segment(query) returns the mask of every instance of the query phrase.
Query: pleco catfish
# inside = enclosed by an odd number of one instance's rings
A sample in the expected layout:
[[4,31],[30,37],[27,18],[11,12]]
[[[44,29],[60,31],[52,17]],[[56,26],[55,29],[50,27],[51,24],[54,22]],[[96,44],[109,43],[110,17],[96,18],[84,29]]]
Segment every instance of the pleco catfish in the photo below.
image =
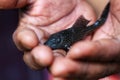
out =
[[89,26],[86,25],[90,22],[83,17],[84,16],[79,17],[75,23],[72,27],[56,33],[52,34],[44,44],[45,45],[49,46],[52,50],[58,49],[62,49],[66,51],[67,52],[70,48],[71,45],[78,41],[82,40],[88,35],[97,29],[104,24],[106,20],[109,13],[110,3],[110,1],[106,6],[102,13],[102,14],[98,20],[93,24]]

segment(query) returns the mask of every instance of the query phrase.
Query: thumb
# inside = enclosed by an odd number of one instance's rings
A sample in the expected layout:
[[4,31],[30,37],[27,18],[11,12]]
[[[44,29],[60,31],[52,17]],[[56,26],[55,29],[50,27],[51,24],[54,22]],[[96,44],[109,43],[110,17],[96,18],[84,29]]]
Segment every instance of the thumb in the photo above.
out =
[[72,59],[76,59],[88,61],[94,61],[92,62],[100,61],[104,62],[108,61],[106,62],[112,62],[110,61],[115,62],[119,62],[120,60],[120,42],[119,40],[111,39],[104,39],[100,40],[91,42],[90,41],[80,42],[76,43],[78,44],[73,45],[68,53],[67,57]]
[[0,9],[8,9],[19,8],[23,7],[28,4],[31,0],[0,0]]

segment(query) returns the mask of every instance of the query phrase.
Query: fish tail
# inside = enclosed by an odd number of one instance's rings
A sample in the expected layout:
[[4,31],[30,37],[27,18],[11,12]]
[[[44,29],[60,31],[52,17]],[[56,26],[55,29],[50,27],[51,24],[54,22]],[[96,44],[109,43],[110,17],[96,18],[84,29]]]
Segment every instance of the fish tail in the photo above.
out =
[[107,18],[109,13],[110,7],[110,2],[108,2],[104,10],[103,11],[102,15],[100,17],[102,20],[103,18],[105,22]]
[[90,33],[91,32],[95,30],[104,24],[107,19],[109,13],[110,7],[110,2],[108,2],[102,13],[100,17],[95,23],[91,25],[86,28],[86,32]]

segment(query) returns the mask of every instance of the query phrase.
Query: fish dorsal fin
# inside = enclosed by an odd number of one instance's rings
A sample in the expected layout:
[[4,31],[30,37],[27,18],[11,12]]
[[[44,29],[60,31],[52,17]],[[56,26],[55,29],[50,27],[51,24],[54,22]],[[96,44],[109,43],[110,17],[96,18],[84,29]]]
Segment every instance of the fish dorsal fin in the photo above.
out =
[[84,27],[85,28],[90,21],[85,19],[83,16],[80,16],[76,21],[73,26],[74,27]]

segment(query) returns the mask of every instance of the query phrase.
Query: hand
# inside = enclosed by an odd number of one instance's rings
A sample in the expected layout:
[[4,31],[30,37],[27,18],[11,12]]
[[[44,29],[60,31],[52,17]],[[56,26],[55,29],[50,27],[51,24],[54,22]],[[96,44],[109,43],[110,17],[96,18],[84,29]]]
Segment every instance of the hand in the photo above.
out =
[[14,41],[16,45],[20,50],[24,52],[24,54],[23,58],[26,64],[32,68],[33,69],[41,69],[45,67],[51,66],[54,60],[54,55],[57,54],[48,47],[43,45],[43,44],[51,34],[69,27],[74,23],[79,16],[83,15],[86,19],[91,20],[91,22],[92,24],[95,20],[95,15],[92,9],[87,3],[86,1],[82,0],[67,0],[63,1],[53,0],[52,1],[46,0],[33,0],[33,3],[32,1],[25,6],[21,9],[21,15],[19,25],[13,36]]
[[32,2],[32,0],[14,0],[10,1],[4,0],[0,0],[0,9],[9,9],[16,8],[20,8]]
[[59,80],[76,80],[74,79],[83,80],[97,80],[100,78],[102,78],[110,75],[113,74],[120,72],[119,70],[120,66],[119,62],[120,62],[120,27],[119,29],[120,23],[120,15],[119,17],[120,11],[120,6],[117,5],[120,4],[120,2],[117,0],[115,1],[111,0],[111,7],[109,15],[107,20],[105,24],[92,35],[91,34],[92,38],[90,40],[77,42],[77,43],[73,45],[65,58],[59,57],[61,58],[56,58],[53,63],[50,69],[52,74]]
[[[119,11],[116,9],[120,8],[114,4],[119,3],[119,1],[117,0],[115,1],[111,0],[112,6],[111,12],[110,13],[109,18],[104,26],[103,26],[93,35],[93,38],[88,41],[79,42],[75,44],[67,54],[69,54],[65,57],[58,57],[54,58],[53,54],[56,54],[51,49],[41,44],[45,43],[44,42],[49,36],[51,34],[64,29],[71,26],[80,15],[84,15],[86,19],[90,20],[95,21],[95,15],[92,10],[91,8],[85,1],[81,0],[73,0],[59,1],[55,0],[51,1],[53,3],[52,4],[47,0],[46,1],[42,0],[32,0],[29,2],[21,2],[17,5],[21,4],[25,4],[17,7],[20,7],[27,6],[22,10],[20,22],[19,26],[13,36],[15,42],[18,48],[24,52],[24,60],[31,68],[36,69],[40,69],[49,65],[51,73],[56,77],[60,77],[62,79],[66,78],[69,80],[73,78],[77,78],[78,79],[83,78],[82,80],[85,78],[92,79],[98,79],[98,78],[118,72],[119,64],[118,65],[119,57],[117,61],[115,59],[117,58],[113,58],[114,64],[108,63],[111,62],[112,55],[118,56],[119,56],[119,28],[116,26],[119,25],[119,14],[118,16]],[[87,57],[88,63],[84,61]],[[114,20],[113,23],[109,22],[110,20]],[[85,46],[84,48],[80,46],[81,44]],[[1,6],[3,7],[1,8],[8,8],[8,7]],[[113,49],[112,51],[111,52],[109,48]],[[105,64],[101,63],[103,62],[107,62]],[[9,7],[9,8],[13,8],[14,6]],[[116,24],[113,27],[112,24]],[[94,65],[93,62],[97,62]],[[113,50],[114,47],[118,47],[114,49]],[[106,56],[110,54],[111,54],[110,56]],[[118,7],[118,8],[115,8],[115,6]],[[97,34],[98,35],[100,36],[98,38]],[[110,72],[108,74],[107,70],[108,71]],[[103,52],[99,52],[99,51],[103,51]],[[117,54],[112,54],[114,53],[116,53]],[[103,53],[103,56],[99,56],[102,55]],[[112,46],[112,47],[109,46],[113,45]],[[104,53],[105,50],[106,53]],[[62,4],[63,6],[60,5]],[[105,43],[104,45],[102,44]],[[104,74],[102,73],[105,72]]]

